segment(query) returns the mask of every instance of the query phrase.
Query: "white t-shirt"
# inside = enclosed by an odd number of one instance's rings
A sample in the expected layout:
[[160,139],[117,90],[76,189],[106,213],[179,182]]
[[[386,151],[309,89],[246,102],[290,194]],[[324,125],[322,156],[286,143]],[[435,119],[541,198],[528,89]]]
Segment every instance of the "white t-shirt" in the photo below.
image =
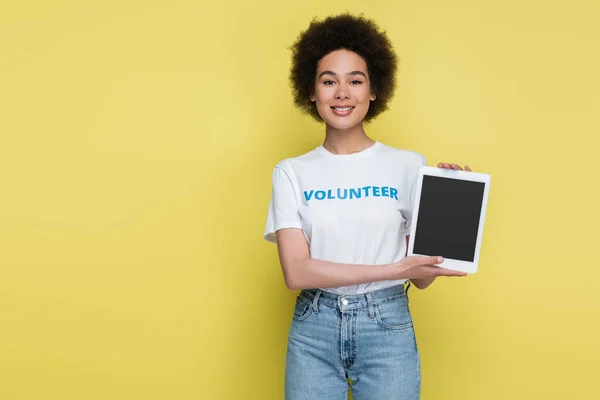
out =
[[[406,236],[409,235],[418,169],[426,163],[425,157],[415,152],[398,149],[377,142],[370,147],[357,153],[341,155],[333,154],[321,146],[301,156],[283,160],[276,165],[273,172],[273,188],[264,236],[266,240],[276,243],[275,231],[284,228],[298,228],[302,229],[309,245],[311,258],[334,262],[352,264],[377,265],[397,262],[406,255]],[[405,279],[323,289],[340,295],[359,294],[405,283]]]

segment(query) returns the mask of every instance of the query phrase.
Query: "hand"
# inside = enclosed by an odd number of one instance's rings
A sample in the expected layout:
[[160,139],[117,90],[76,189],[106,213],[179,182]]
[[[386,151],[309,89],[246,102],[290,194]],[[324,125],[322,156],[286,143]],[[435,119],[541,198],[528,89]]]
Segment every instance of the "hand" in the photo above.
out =
[[443,262],[443,258],[435,256],[424,256],[413,255],[404,258],[396,263],[392,264],[393,268],[395,268],[395,279],[426,279],[435,278],[439,276],[466,276],[466,273],[459,271],[442,268],[435,265]]
[[[450,163],[438,163],[438,167],[443,169],[462,170],[464,169],[460,166],[456,164]],[[466,165],[464,170],[471,172],[471,171],[470,167]]]

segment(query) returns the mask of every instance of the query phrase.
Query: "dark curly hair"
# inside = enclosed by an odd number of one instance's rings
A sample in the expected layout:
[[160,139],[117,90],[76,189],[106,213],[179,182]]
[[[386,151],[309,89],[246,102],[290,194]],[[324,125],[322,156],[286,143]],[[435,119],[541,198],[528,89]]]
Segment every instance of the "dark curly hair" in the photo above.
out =
[[390,41],[385,32],[381,30],[376,23],[362,15],[358,16],[347,13],[335,16],[331,16],[322,21],[318,21],[315,17],[306,31],[301,32],[296,41],[290,48],[292,52],[292,64],[289,77],[295,105],[319,121],[322,121],[315,104],[310,100],[310,96],[314,94],[315,80],[318,61],[325,56],[335,50],[344,49],[355,52],[366,61],[371,87],[371,92],[376,95],[376,100],[372,101],[363,121],[368,122],[387,109],[389,102],[393,96],[396,82],[397,58]]

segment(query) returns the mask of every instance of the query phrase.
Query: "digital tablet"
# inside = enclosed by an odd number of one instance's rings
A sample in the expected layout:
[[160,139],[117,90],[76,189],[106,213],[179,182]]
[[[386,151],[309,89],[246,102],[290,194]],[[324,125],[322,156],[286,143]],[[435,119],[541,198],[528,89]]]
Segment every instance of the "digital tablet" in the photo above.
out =
[[419,169],[410,235],[408,255],[442,256],[445,260],[438,267],[472,273],[477,272],[491,176],[481,173],[452,170],[426,166]]

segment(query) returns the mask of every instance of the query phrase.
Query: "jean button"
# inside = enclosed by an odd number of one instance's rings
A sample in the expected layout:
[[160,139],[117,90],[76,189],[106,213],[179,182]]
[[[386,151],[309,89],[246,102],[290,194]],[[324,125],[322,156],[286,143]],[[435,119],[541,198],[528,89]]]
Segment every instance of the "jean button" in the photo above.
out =
[[343,300],[342,298],[342,304],[344,305],[348,305],[348,300],[344,298]]

